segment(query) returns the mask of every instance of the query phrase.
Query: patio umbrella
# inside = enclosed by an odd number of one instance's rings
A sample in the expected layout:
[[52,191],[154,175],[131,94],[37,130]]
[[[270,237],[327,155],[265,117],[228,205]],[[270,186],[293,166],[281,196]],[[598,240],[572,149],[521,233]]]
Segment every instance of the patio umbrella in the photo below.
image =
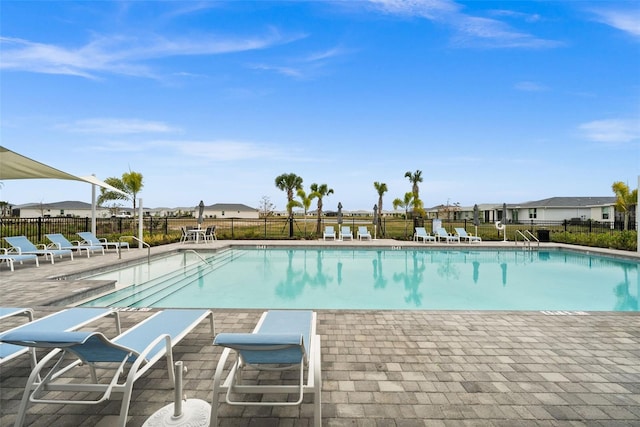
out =
[[507,214],[507,210],[506,203],[503,203],[502,215],[502,219],[501,221],[505,226],[504,233],[503,237],[504,241],[507,241],[506,236],[506,232]]
[[197,221],[199,228],[202,224],[204,219],[203,215],[205,206],[202,200],[201,200],[198,206],[198,217]]
[[339,228],[343,222],[342,206],[341,202],[338,203],[337,221]]
[[478,235],[477,228],[479,224],[479,208],[477,204],[475,204],[473,208],[473,221],[475,228],[475,233],[476,237]]
[[373,209],[373,214],[374,234],[374,239],[378,238],[377,237],[376,234],[377,234],[378,214],[378,209],[377,204],[374,204]]

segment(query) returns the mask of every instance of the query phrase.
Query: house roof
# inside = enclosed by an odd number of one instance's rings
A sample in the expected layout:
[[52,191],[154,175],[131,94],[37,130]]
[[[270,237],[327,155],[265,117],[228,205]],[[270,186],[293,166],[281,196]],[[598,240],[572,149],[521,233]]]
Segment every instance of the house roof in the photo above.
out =
[[25,209],[38,209],[42,208],[51,209],[86,209],[90,210],[92,208],[92,204],[79,201],[60,201],[62,202],[40,203],[31,203],[15,206],[16,208]]
[[616,203],[616,197],[610,196],[612,197],[555,197],[534,201],[527,202],[519,204],[515,204],[507,205],[510,207],[519,207],[523,208],[532,207],[563,208],[586,207],[612,205]]
[[254,212],[258,210],[243,204],[235,204],[217,203],[212,205],[207,206],[204,208],[209,210],[228,211],[249,211]]

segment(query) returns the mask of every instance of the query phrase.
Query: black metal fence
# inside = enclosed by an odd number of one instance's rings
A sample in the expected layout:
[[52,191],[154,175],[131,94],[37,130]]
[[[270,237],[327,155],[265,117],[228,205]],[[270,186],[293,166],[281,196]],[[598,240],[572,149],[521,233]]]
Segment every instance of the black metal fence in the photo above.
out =
[[[349,226],[356,237],[357,227],[366,226],[371,234],[379,238],[387,238],[405,240],[412,238],[415,226],[424,226],[428,232],[433,233],[430,220],[394,218],[382,218],[377,227],[373,227],[372,218],[360,217],[343,217],[341,224],[336,217],[321,218],[319,232],[316,218],[295,218],[292,227],[287,218],[271,217],[258,219],[205,219],[202,227],[215,225],[218,239],[312,239],[321,238],[325,226],[332,225],[338,231],[339,226]],[[516,230],[527,230],[534,235],[559,232],[572,233],[619,233],[623,227],[622,222],[610,223],[601,223],[593,221],[544,221],[512,223],[505,224],[505,230],[500,232],[493,223],[481,223],[476,229],[471,220],[441,220],[444,227],[451,233],[455,227],[461,227],[474,234],[478,234],[484,240],[503,240],[505,231],[510,241],[516,238]],[[61,233],[71,240],[77,240],[77,232],[91,231],[91,218],[53,217],[49,218],[0,218],[0,237],[23,235],[35,243],[48,243],[45,235],[51,233]],[[156,240],[160,243],[179,240],[181,234],[180,227],[197,225],[195,218],[144,217],[143,224],[145,239],[153,244]],[[98,218],[96,222],[96,234],[100,237],[113,237],[138,234],[138,222],[128,218]],[[1,239],[1,245],[6,248],[6,243]],[[635,224],[630,224],[630,229],[635,229]]]

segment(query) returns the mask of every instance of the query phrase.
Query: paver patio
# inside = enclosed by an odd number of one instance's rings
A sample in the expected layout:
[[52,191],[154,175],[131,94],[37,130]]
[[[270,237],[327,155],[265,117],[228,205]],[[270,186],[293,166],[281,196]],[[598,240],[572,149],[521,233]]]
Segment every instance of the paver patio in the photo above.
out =
[[[318,310],[318,332],[322,335],[323,426],[436,426],[474,425],[625,426],[640,425],[640,315],[636,313],[581,312],[382,311]],[[94,285],[86,281],[70,282],[53,279],[75,272],[120,261],[115,253],[111,253],[35,267],[19,266],[13,274],[4,265],[0,273],[0,305],[35,307],[37,317],[62,308],[45,304],[90,290]],[[188,369],[184,377],[184,391],[187,397],[212,401],[212,378],[220,350],[212,346],[206,321],[175,348],[175,360],[183,360]],[[116,400],[95,406],[57,405],[31,405],[27,415],[27,424],[37,426],[109,425],[116,418],[120,402]],[[312,404],[306,400],[301,408],[221,407],[221,426],[312,426]],[[173,401],[173,390],[169,386],[166,363],[162,362],[135,384],[128,426],[140,426],[152,413]],[[27,356],[0,366],[0,426],[12,425],[30,366]],[[214,310],[216,332],[251,331],[262,310]],[[148,315],[147,310],[120,312],[124,330]],[[94,325],[111,337],[115,334],[113,321],[106,319]],[[123,261],[146,256],[146,250],[122,252]],[[153,253],[182,247],[171,245],[153,249]],[[231,242],[217,242],[206,245],[211,248],[223,247]],[[17,320],[6,320],[1,326],[5,330]],[[371,243],[354,242],[362,247]]]

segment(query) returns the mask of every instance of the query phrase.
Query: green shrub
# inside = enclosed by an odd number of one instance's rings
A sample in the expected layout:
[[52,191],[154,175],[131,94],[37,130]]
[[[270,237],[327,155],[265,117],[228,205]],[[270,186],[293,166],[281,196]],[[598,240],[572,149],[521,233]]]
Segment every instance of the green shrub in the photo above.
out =
[[623,231],[612,233],[580,233],[560,232],[551,234],[551,241],[559,243],[564,243],[571,244],[594,247],[599,247],[623,250],[632,251],[637,251],[637,231]]

